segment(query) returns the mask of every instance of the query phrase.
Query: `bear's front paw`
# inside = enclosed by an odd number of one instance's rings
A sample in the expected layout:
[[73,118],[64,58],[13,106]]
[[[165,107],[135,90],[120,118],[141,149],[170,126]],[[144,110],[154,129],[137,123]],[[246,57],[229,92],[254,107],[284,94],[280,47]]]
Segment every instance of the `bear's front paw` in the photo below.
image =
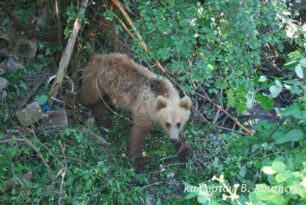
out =
[[181,160],[185,161],[189,158],[192,158],[193,154],[193,151],[189,145],[184,145],[179,149],[178,150],[178,155]]
[[133,159],[133,167],[136,171],[137,173],[141,173],[145,172],[145,169],[143,165],[143,157],[137,157]]

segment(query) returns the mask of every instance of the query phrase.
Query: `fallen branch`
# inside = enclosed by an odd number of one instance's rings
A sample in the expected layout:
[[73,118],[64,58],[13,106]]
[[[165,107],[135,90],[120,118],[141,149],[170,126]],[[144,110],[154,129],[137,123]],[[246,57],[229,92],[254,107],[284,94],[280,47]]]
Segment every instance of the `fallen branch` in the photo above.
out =
[[[50,95],[51,97],[56,98],[61,88],[64,77],[71,58],[71,57],[74,47],[81,25],[81,17],[85,12],[88,2],[88,0],[82,0],[81,7],[79,10],[77,17],[74,23],[72,32],[70,36],[62,57],[60,61],[58,71],[55,79],[51,87],[50,91]],[[49,104],[53,104],[52,98],[49,100]]]
[[202,94],[195,92],[195,94],[207,100],[214,105],[220,110],[223,112],[230,118],[241,128],[248,134],[252,135],[253,134],[251,130],[242,125],[238,120],[229,113],[221,106],[213,102],[213,100],[207,95],[205,91],[203,91],[205,95],[204,97]]
[[148,184],[144,186],[139,190],[142,191],[147,188],[153,186],[159,185],[165,183],[163,182],[159,181],[161,182],[155,182],[151,184]]
[[208,119],[203,116],[205,115],[203,115],[194,107],[193,106],[193,110],[199,115],[202,120],[208,124],[212,124],[208,121]]
[[111,0],[111,1],[114,5],[123,15],[135,33],[140,42],[140,44],[145,51],[146,52],[148,52],[147,46],[146,46],[145,42],[144,42],[142,37],[137,30],[128,14],[127,13],[124,8],[123,8],[118,0]]
[[28,181],[32,179],[33,177],[33,175],[31,171],[29,171],[29,172],[25,174],[20,177],[11,179],[9,181],[5,182],[4,188],[4,192],[8,191],[17,186],[22,184],[23,181]]
[[119,23],[122,27],[130,36],[131,37],[134,39],[135,37],[129,30],[125,23],[118,17],[116,15],[115,17]]

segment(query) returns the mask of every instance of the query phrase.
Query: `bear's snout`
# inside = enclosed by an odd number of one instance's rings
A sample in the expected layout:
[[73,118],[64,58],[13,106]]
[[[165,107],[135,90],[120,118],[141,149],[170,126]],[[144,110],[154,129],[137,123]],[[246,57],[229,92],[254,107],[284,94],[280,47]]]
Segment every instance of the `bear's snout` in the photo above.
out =
[[178,139],[172,138],[170,138],[170,142],[173,143],[177,143],[178,141]]

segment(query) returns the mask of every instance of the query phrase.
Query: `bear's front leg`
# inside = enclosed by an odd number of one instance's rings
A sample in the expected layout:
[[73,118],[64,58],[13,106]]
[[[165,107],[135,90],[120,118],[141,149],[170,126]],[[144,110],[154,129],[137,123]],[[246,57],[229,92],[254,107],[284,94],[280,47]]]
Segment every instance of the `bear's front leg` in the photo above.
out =
[[135,124],[132,129],[132,134],[130,144],[130,154],[133,161],[133,166],[137,171],[141,171],[143,167],[143,158],[142,154],[144,147],[145,136],[148,132],[150,129],[151,128],[147,126],[139,125]]
[[185,160],[188,158],[192,157],[193,153],[192,149],[191,148],[188,144],[185,143],[185,136],[183,132],[181,131],[179,136],[179,140],[176,144],[176,147],[177,153],[180,159]]
[[91,106],[91,110],[93,115],[96,120],[98,125],[103,128],[106,129],[112,128],[111,127],[111,119],[107,116],[107,112],[108,108],[107,107],[104,103],[105,102],[100,102],[93,105]]

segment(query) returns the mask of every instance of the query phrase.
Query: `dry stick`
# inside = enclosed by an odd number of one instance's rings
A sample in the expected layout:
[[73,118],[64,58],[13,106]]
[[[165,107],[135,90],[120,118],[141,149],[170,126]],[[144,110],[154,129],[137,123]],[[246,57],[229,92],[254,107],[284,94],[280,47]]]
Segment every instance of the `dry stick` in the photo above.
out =
[[[64,51],[62,58],[61,58],[57,74],[53,84],[50,90],[50,93],[51,97],[56,98],[60,90],[67,68],[69,64],[74,47],[77,38],[81,25],[81,15],[84,14],[88,3],[88,0],[82,0],[81,7],[79,10],[77,17],[74,23],[72,32],[68,40],[68,42]],[[50,104],[54,103],[53,102],[50,98],[49,103]]]
[[143,48],[146,51],[144,52],[148,52],[148,50],[146,44],[144,42],[142,37],[137,30],[129,16],[121,5],[119,1],[117,0],[111,0],[111,1],[123,15],[126,19],[128,23],[132,28],[140,42],[140,44]]
[[194,106],[192,107],[194,111],[198,114],[203,121],[210,125],[211,124],[208,120],[208,119],[203,116],[205,115],[202,115]]
[[34,146],[27,138],[23,137],[21,138],[15,138],[11,139],[3,140],[0,141],[0,145],[2,143],[6,143],[12,141],[22,141],[24,142],[34,150],[37,154],[39,158],[40,158],[47,169],[49,174],[52,174],[52,171],[50,167],[47,163],[43,156],[37,147]]
[[160,181],[159,182],[155,182],[151,184],[148,184],[144,186],[139,190],[142,191],[147,188],[155,185],[159,185],[165,183]]
[[59,0],[55,0],[55,11],[57,22],[57,32],[58,42],[61,46],[63,45],[62,32],[62,25],[60,11],[60,4]]
[[2,144],[14,141],[20,141],[24,142],[26,140],[19,138],[13,138],[15,139],[10,139],[0,140],[0,144]]
[[65,163],[63,169],[61,170],[63,170],[61,174],[62,175],[61,180],[60,188],[59,192],[58,205],[62,204],[61,203],[61,198],[63,190],[64,182],[65,177],[67,169],[67,161],[65,153],[65,150],[63,146],[60,141],[58,141],[61,148],[61,151],[64,158]]
[[135,37],[129,30],[125,23],[118,17],[116,15],[115,17],[119,23],[128,34],[134,39]]
[[213,101],[205,92],[204,90],[204,92],[206,96],[204,96],[196,92],[195,94],[199,96],[200,97],[207,99],[209,102],[213,104],[219,109],[223,112],[230,118],[240,127],[247,133],[251,135],[253,134],[249,129],[245,127],[234,117],[225,110],[224,111],[223,107],[213,102]]

